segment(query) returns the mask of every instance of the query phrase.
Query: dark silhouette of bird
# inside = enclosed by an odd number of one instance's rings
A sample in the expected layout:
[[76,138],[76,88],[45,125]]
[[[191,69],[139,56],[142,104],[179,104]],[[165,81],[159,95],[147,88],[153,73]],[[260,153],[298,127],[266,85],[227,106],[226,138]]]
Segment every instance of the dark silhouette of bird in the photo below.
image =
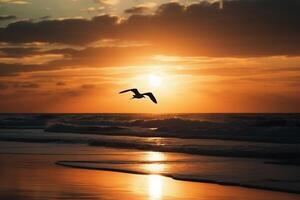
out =
[[145,96],[148,96],[156,105],[157,103],[157,101],[154,95],[150,92],[145,93],[141,93],[137,90],[139,89],[134,88],[133,89],[129,89],[119,92],[119,94],[125,93],[128,92],[132,92],[134,93],[132,99],[138,99],[145,98]]

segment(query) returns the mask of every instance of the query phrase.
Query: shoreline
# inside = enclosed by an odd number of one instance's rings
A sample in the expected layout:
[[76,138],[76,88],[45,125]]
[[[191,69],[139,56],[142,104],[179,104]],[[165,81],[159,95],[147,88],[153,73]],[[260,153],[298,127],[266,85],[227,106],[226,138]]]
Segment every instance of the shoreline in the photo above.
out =
[[[294,200],[300,198],[299,194],[237,186],[231,185],[209,180],[189,180],[185,177],[171,177],[171,171],[167,172],[170,176],[156,174],[146,175],[151,173],[138,173],[132,170],[138,170],[141,168],[129,168],[122,166],[125,169],[130,169],[125,172],[117,169],[113,170],[107,168],[115,166],[106,165],[102,170],[94,169],[67,167],[57,164],[58,161],[94,161],[96,160],[121,162],[125,161],[129,162],[139,160],[143,161],[155,158],[159,160],[159,154],[151,152],[143,152],[130,150],[121,152],[114,149],[98,148],[83,145],[45,144],[10,142],[0,142],[0,174],[1,178],[0,183],[0,199],[26,199],[30,200],[37,199],[74,199],[75,196],[77,200],[86,199],[121,199],[144,200],[175,200],[184,199],[188,200],[207,199],[221,200],[236,199],[244,199],[259,200],[263,199],[282,200]],[[213,160],[208,157],[202,157],[200,162],[208,162],[210,166],[219,166],[219,159]],[[165,160],[176,160],[180,159],[182,155],[161,153]],[[287,186],[286,188],[298,189],[296,188]],[[85,164],[89,167],[94,165]],[[5,150],[8,154],[3,154]],[[232,164],[236,164],[234,160]]]
[[69,162],[71,163],[75,161],[58,161],[54,163],[60,166],[72,168],[91,170],[102,171],[106,171],[123,173],[141,175],[158,175],[170,178],[179,181],[193,182],[200,183],[204,183],[215,184],[225,186],[240,187],[244,188],[261,190],[277,192],[282,192],[292,194],[300,194],[300,191],[296,190],[290,190],[286,189],[274,188],[266,186],[259,186],[248,184],[229,182],[217,180],[208,179],[202,178],[204,179],[185,177],[181,177],[167,174],[163,173],[152,173],[136,171],[132,170],[123,169],[109,168],[101,167],[81,166],[71,165],[65,164]]

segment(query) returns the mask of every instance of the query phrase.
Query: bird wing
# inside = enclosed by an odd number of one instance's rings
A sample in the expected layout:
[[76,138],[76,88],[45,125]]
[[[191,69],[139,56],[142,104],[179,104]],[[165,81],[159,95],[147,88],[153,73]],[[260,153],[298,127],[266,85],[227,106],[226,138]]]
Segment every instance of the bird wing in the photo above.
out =
[[141,95],[145,95],[149,97],[153,102],[157,104],[157,101],[155,97],[152,93],[145,93]]
[[135,88],[131,89],[129,89],[119,92],[119,94],[123,93],[130,92],[130,91],[136,94],[137,95],[139,95],[140,94],[138,90]]

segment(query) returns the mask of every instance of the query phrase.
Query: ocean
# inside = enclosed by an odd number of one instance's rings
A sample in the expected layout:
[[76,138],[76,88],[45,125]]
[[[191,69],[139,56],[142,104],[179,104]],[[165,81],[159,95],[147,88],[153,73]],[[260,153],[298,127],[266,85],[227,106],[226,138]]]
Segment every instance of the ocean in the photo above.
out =
[[296,193],[300,193],[300,114],[0,114],[0,155],[59,155],[60,159],[53,162],[59,166],[87,169],[104,170],[140,174],[157,174],[179,180],[195,182],[204,182]]

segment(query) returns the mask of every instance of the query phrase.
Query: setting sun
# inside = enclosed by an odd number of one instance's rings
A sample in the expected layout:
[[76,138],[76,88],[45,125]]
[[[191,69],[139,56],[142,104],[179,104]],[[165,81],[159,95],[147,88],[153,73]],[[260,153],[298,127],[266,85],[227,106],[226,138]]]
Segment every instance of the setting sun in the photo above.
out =
[[150,85],[154,87],[159,87],[162,83],[162,78],[160,76],[151,74],[150,76],[149,74],[148,80]]

